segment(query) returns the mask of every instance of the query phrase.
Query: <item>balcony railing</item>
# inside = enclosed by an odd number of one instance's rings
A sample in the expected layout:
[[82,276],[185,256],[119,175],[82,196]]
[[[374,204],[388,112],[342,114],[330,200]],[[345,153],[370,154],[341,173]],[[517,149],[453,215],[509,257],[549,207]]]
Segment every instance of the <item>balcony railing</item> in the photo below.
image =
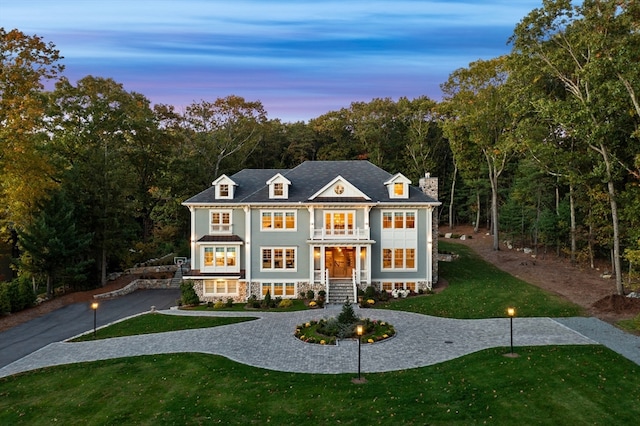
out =
[[323,228],[319,229],[314,229],[312,240],[370,240],[370,230],[358,228],[354,229],[328,229]]

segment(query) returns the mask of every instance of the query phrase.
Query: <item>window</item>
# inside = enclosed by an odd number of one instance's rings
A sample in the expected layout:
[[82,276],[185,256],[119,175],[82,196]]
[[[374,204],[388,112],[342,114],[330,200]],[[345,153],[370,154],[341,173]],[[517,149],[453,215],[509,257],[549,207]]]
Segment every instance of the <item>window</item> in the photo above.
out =
[[415,292],[416,290],[416,283],[414,282],[383,282],[382,285],[382,290],[388,291],[390,292],[394,290],[410,290]]
[[275,282],[271,283],[261,283],[261,292],[263,299],[266,295],[268,291],[272,297],[282,297],[286,298],[295,296],[295,283],[291,282]]
[[237,246],[208,246],[203,248],[203,258],[202,269],[208,272],[235,272],[239,271],[237,258],[238,248]]
[[238,285],[236,280],[204,280],[204,295],[238,295]]
[[210,233],[213,234],[227,233],[231,233],[232,229],[231,218],[231,210],[211,210],[210,213]]
[[392,224],[392,213],[390,212],[384,212],[383,215],[383,228],[386,229],[390,229],[393,227]]
[[283,196],[284,194],[284,184],[282,183],[274,183],[273,192],[274,196],[279,197]]
[[402,197],[404,194],[404,190],[405,184],[403,183],[394,183],[393,186],[393,191],[395,196],[398,197]]
[[382,248],[382,269],[416,269],[415,260],[415,248]]
[[268,231],[291,230],[296,230],[296,211],[261,211],[261,231]]
[[354,212],[327,211],[325,214],[325,230],[327,235],[341,236],[344,235],[353,235],[354,231]]
[[416,225],[416,212],[412,211],[396,211],[392,212],[388,211],[382,212],[382,229],[415,229]]
[[220,184],[219,187],[219,191],[220,197],[226,198],[229,197],[229,185],[227,184]]
[[296,248],[262,248],[262,270],[296,270]]

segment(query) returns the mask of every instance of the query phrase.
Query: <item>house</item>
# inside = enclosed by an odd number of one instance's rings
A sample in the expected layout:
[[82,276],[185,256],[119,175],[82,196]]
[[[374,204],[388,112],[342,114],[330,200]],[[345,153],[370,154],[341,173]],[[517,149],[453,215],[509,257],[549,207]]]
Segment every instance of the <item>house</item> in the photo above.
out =
[[295,298],[310,291],[326,290],[328,302],[343,303],[345,299],[355,300],[358,288],[363,289],[370,285],[390,291],[394,289],[429,290],[437,280],[437,224],[434,212],[441,203],[437,201],[437,178],[426,176],[420,182],[421,189],[412,186],[411,181],[400,173],[393,175],[367,161],[307,161],[292,169],[244,169],[233,175],[217,177],[209,188],[185,201],[191,215],[191,268],[182,278],[193,281],[193,287],[202,301],[228,300],[245,301],[252,296],[261,299],[269,292],[272,297]]

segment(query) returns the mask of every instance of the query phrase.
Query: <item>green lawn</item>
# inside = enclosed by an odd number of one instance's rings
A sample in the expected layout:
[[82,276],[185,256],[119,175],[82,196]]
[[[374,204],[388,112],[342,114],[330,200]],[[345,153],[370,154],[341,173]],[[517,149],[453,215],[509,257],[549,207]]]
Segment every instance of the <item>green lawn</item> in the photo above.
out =
[[388,304],[379,304],[375,307],[415,312],[430,315],[453,318],[489,318],[506,316],[506,307],[515,307],[517,316],[530,317],[562,317],[583,315],[583,308],[559,297],[548,293],[509,274],[484,261],[468,247],[458,244],[446,242],[439,242],[440,250],[459,254],[460,258],[452,262],[439,262],[439,274],[450,284],[442,293],[393,301]]
[[503,424],[576,425],[581,424],[634,425],[640,417],[640,367],[601,346],[554,347],[517,348],[520,358],[504,358],[505,348],[487,350],[434,366],[388,373],[364,374],[367,384],[355,384],[350,381],[356,374],[327,375],[282,373],[245,366],[218,356],[191,353],[136,357],[60,366],[0,379],[0,424],[17,425],[81,424],[85,425],[218,424],[345,424],[349,425],[382,424],[446,425],[451,424]]
[[95,338],[93,333],[87,333],[71,341],[75,342],[134,335],[192,329],[212,327],[254,320],[257,318],[245,317],[219,317],[197,316],[180,316],[168,315],[157,313],[147,313],[147,314],[136,316],[128,319],[97,330]]
[[[194,424],[384,424],[446,425],[453,424],[597,424],[618,425],[635,424],[640,416],[640,366],[601,346],[551,346],[547,347],[517,347],[518,358],[503,357],[508,348],[490,349],[433,366],[387,373],[364,373],[366,384],[352,384],[355,374],[325,375],[275,372],[243,365],[218,356],[190,353],[134,357],[53,367],[0,379],[0,424],[14,425],[67,424],[99,425]],[[441,263],[441,275],[449,281],[449,287],[442,293],[395,302],[389,307],[449,317],[476,318],[505,316],[506,306],[516,306],[519,316],[559,316],[581,314],[580,308],[548,295],[488,265],[463,245],[441,244],[442,249],[458,252],[462,257],[455,263]],[[121,335],[220,325],[250,318],[217,318],[179,317],[147,314],[98,331],[98,338]]]

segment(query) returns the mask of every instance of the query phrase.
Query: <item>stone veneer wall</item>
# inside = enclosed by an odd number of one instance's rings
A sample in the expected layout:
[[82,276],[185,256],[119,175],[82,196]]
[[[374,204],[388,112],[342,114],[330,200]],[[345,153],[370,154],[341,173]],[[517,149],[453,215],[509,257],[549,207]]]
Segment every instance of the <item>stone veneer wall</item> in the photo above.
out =
[[[439,270],[438,265],[438,208],[434,208],[432,212],[432,255],[433,269],[432,267],[433,284],[438,283],[438,274]],[[425,194],[437,200],[438,200],[438,178],[434,177],[431,177],[429,173],[425,173],[425,177],[419,179],[419,187]]]
[[204,280],[192,280],[193,289],[201,302],[214,302],[221,301],[226,302],[230,298],[237,303],[242,303],[247,301],[247,291],[248,283],[242,281],[238,281],[238,295],[234,296],[227,295],[219,296],[207,295],[206,297],[204,294]]
[[[307,281],[297,282],[297,294],[294,295],[293,298],[297,298],[304,297],[309,290],[313,290],[316,297],[320,290],[326,290],[325,286],[318,283],[311,283]],[[255,296],[259,300],[263,299],[261,287],[261,282],[251,282],[250,287],[249,294],[248,292],[247,297]]]

